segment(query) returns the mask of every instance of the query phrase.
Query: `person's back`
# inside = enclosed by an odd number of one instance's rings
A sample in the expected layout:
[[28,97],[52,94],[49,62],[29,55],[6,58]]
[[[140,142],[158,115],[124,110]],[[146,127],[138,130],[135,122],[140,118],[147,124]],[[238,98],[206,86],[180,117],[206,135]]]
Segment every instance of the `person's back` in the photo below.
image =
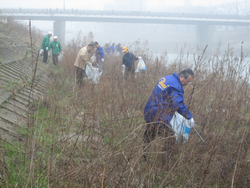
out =
[[86,64],[87,66],[88,55],[87,46],[84,46],[84,47],[80,49],[76,58],[76,60],[74,64],[74,66],[78,67],[84,70],[85,70]]
[[115,46],[113,45],[109,48],[111,49],[111,53],[115,53]]
[[159,81],[155,87],[144,109],[145,120],[148,122],[153,122],[162,121],[168,124],[171,120],[173,116],[175,111],[176,111],[189,119],[192,118],[192,114],[188,111],[186,105],[185,105],[183,96],[184,92],[183,88],[178,75],[175,73],[171,75],[166,76],[159,80]]
[[42,43],[41,48],[42,49],[45,51],[47,46],[48,47],[49,47],[49,43],[50,39],[49,35],[45,35],[47,36],[44,36]]

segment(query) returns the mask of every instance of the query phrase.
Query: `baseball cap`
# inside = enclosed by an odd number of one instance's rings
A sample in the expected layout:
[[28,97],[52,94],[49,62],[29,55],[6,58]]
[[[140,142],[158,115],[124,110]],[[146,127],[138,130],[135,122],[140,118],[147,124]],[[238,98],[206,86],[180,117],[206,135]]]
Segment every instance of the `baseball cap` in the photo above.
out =
[[126,47],[121,48],[123,49],[122,52],[124,52],[129,48]]

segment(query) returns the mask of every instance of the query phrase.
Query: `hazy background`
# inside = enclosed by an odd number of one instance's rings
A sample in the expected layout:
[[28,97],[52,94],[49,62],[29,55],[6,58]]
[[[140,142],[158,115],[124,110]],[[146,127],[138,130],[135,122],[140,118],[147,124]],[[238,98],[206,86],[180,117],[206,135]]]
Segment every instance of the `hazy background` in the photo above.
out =
[[[137,11],[164,12],[192,13],[203,14],[216,14],[239,15],[250,15],[250,0],[177,0],[173,1],[167,0],[91,0],[87,1],[79,0],[45,0],[41,1],[27,0],[9,0],[7,1],[2,1],[0,5],[0,9],[6,8],[7,9],[13,8],[48,9],[79,9],[92,10]],[[174,25],[152,24],[133,24],[111,23],[72,22],[66,22],[66,43],[70,41],[81,31],[86,36],[91,30],[94,36],[94,40],[98,41],[102,46],[106,43],[122,43],[123,46],[133,42],[138,39],[142,42],[148,41],[149,48],[155,52],[162,52],[164,49],[171,53],[181,46],[185,45],[194,50],[197,46],[195,28],[196,30],[196,25]],[[238,52],[242,41],[244,41],[244,49],[250,51],[250,27],[222,26],[215,26],[214,28],[213,49],[219,46],[223,49],[228,47],[228,42]],[[32,24],[39,29],[46,35],[49,30],[53,30],[53,22],[43,21],[32,21]]]

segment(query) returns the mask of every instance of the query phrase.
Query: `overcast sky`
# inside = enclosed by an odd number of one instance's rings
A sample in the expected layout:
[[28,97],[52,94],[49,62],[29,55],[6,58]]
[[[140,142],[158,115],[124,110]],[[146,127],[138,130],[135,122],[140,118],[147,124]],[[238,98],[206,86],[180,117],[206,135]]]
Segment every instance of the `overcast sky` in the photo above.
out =
[[[64,1],[65,1],[65,8],[68,9],[83,9],[102,10],[104,6],[105,3],[113,3],[116,1],[115,0],[1,0],[0,7],[1,8],[57,8],[62,9],[64,6]],[[159,6],[159,2],[165,2],[164,4],[167,6],[175,5],[176,6],[183,6],[185,0],[135,0],[133,1],[138,1],[144,3],[147,1],[147,6],[149,10],[151,6],[152,7],[156,7]],[[217,5],[226,2],[236,2],[237,0],[191,0],[193,6],[203,5],[207,6],[212,5]],[[239,3],[245,1],[246,3],[246,0],[238,0],[238,1]],[[127,0],[122,0],[125,1]]]

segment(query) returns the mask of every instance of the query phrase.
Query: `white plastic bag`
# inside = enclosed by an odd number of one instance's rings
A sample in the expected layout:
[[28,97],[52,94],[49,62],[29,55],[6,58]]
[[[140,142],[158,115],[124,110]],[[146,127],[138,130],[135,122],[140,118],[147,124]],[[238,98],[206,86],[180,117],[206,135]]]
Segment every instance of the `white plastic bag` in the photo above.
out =
[[146,66],[142,58],[141,57],[137,57],[140,59],[138,63],[137,68],[135,72],[146,72],[147,70]]
[[125,71],[125,65],[122,65],[122,72],[124,75]]
[[96,60],[96,58],[95,53],[91,58],[91,62],[95,62]]
[[86,74],[87,78],[93,81],[93,83],[97,84],[99,83],[99,79],[102,73],[100,71],[99,73],[99,68],[97,68],[93,67],[91,63],[89,63],[88,65],[87,63],[86,70]]
[[182,115],[177,112],[176,111],[171,121],[170,122],[171,125],[174,131],[175,131],[176,139],[177,140],[181,139],[182,135],[184,139],[184,143],[188,140],[190,133],[191,128],[190,127],[188,124],[188,120],[182,116]]
[[40,49],[39,55],[42,56],[44,52],[44,50],[42,49]]
[[61,52],[58,56],[58,61],[61,61],[63,57],[64,52]]

